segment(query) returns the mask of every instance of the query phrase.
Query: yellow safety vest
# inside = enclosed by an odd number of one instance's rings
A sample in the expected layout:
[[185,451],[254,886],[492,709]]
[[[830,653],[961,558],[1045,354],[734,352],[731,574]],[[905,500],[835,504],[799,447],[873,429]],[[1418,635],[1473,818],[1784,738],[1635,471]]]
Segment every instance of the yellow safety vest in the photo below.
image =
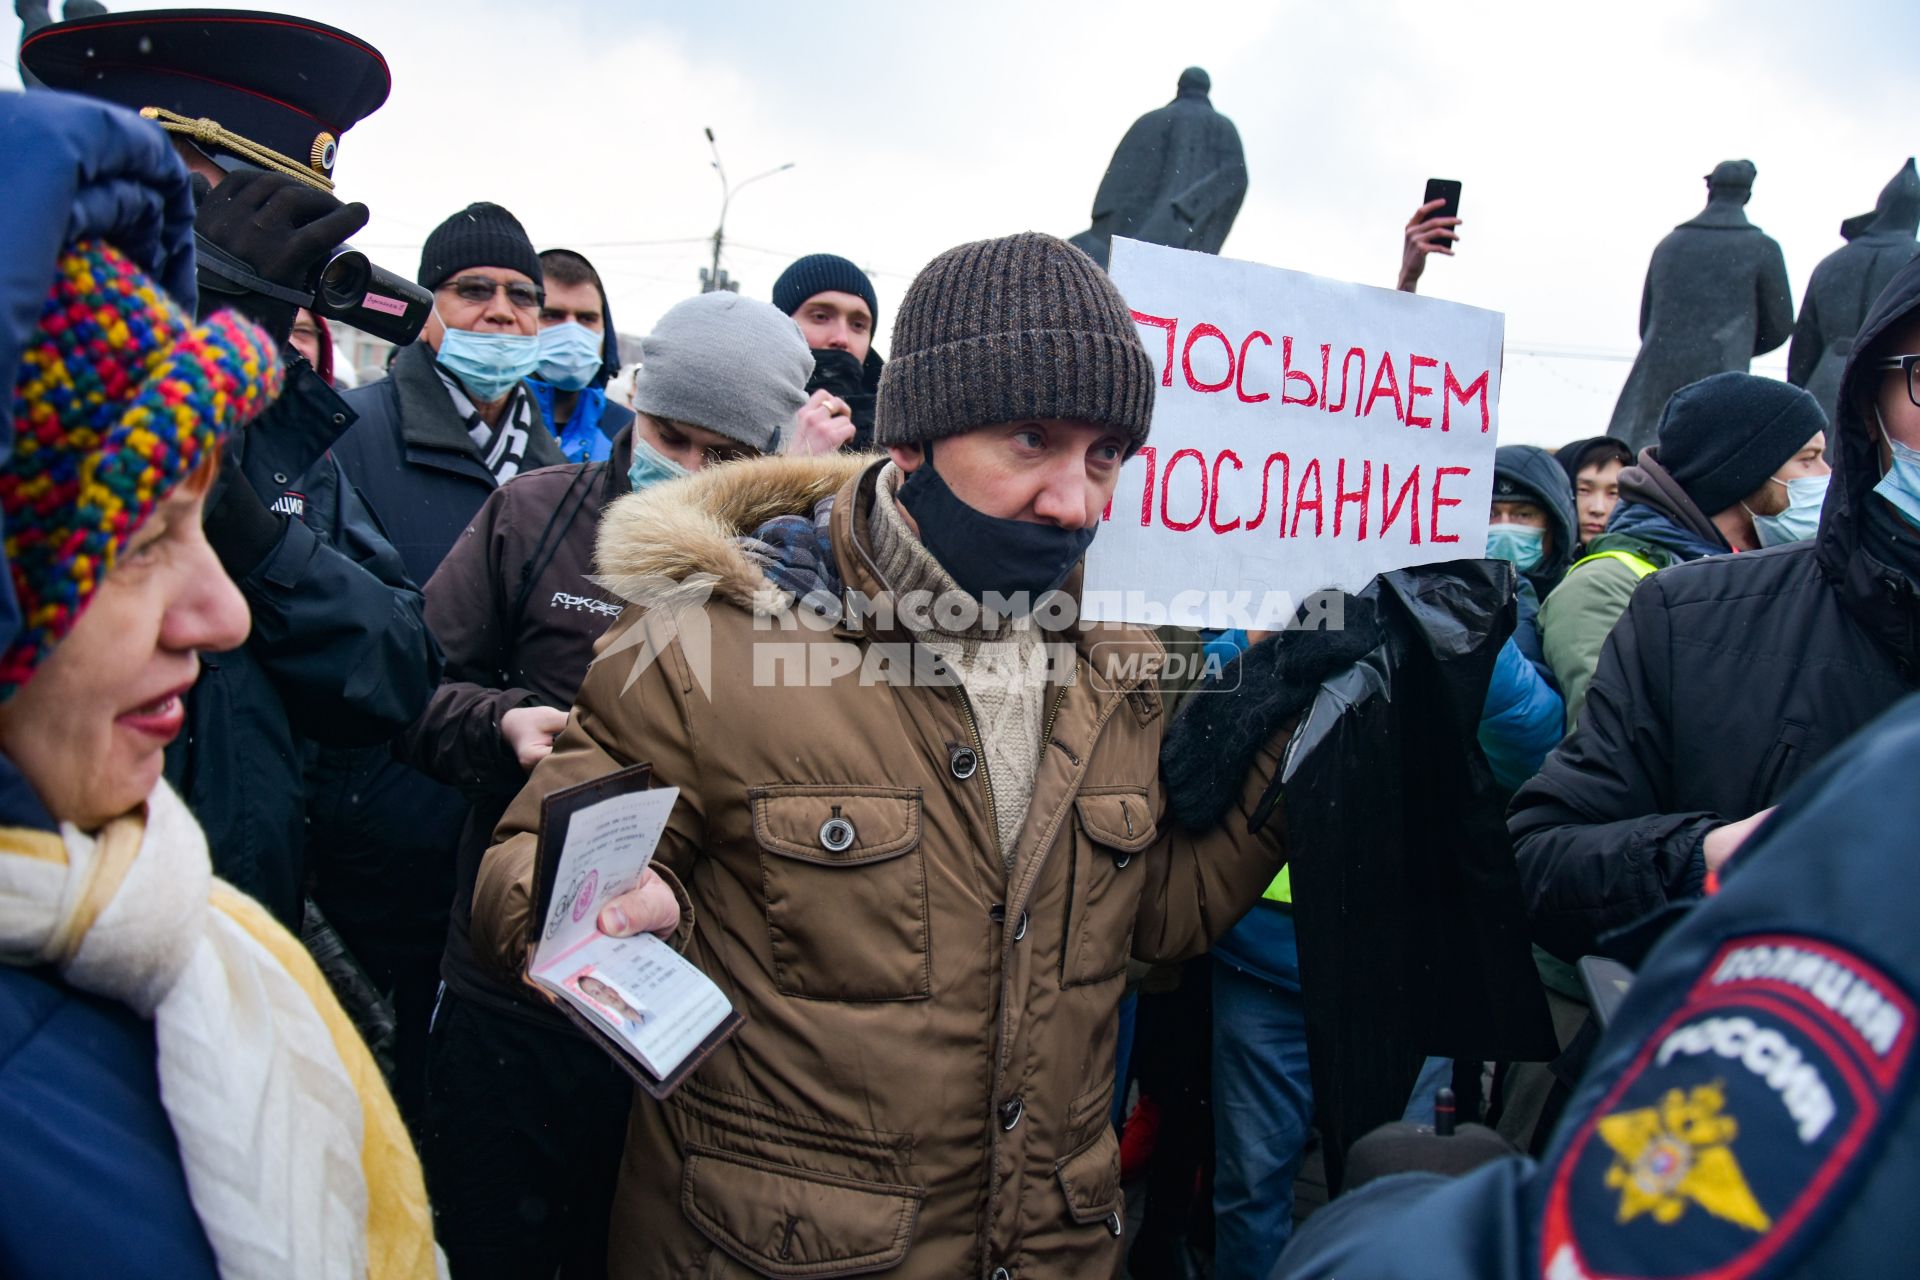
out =
[[1289,905],[1292,901],[1290,871],[1290,865],[1283,868],[1264,891],[1262,897],[1266,900]]
[[1570,566],[1568,572],[1588,563],[1603,559],[1613,559],[1625,565],[1641,580],[1657,572],[1657,566],[1640,556],[1623,550],[1606,550],[1586,556]]

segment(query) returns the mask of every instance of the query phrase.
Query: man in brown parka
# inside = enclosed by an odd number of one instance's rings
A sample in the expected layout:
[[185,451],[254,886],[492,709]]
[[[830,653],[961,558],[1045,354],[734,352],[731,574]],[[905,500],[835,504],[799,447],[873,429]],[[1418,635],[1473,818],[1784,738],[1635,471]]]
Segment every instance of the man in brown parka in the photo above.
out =
[[1062,624],[1060,602],[1025,611],[1054,587],[1077,601],[1081,563],[1126,458],[1148,438],[1155,373],[1122,297],[1089,258],[1054,237],[1031,233],[951,249],[919,274],[900,309],[875,429],[892,458],[769,459],[729,464],[619,500],[604,515],[596,556],[604,582],[634,604],[603,639],[567,726],[500,825],[474,894],[476,948],[505,974],[524,968],[534,845],[543,795],[640,761],[681,791],[649,879],[601,914],[603,930],[665,934],[725,990],[746,1023],[666,1104],[636,1093],[608,1251],[615,1277],[1077,1277],[1118,1275],[1124,1214],[1110,1113],[1117,1017],[1127,957],[1167,961],[1201,952],[1255,901],[1286,859],[1279,820],[1249,836],[1247,817],[1276,767],[1281,738],[1269,743],[1244,782],[1239,813],[1202,837],[1175,828],[1157,764],[1164,725],[1150,633],[1118,625]]

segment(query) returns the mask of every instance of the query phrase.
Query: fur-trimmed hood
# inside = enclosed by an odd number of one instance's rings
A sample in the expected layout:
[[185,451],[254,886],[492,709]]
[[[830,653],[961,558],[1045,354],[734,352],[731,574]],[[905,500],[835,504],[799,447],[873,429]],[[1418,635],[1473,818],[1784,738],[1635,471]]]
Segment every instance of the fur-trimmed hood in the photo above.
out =
[[605,589],[630,602],[649,606],[658,599],[662,579],[683,583],[693,575],[712,575],[712,597],[748,609],[765,604],[774,588],[761,564],[742,546],[741,539],[775,517],[810,514],[816,503],[837,493],[877,459],[874,455],[836,454],[820,457],[768,456],[720,464],[621,498],[607,508],[600,523],[595,560],[598,581]]

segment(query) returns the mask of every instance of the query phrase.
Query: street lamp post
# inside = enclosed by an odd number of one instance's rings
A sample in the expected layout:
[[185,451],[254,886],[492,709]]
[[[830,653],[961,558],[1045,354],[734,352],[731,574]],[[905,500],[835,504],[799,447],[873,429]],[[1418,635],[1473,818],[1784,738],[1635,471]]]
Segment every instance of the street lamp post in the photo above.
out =
[[712,164],[722,184],[723,198],[719,222],[713,235],[713,248],[711,270],[702,270],[702,292],[721,290],[737,290],[737,284],[729,281],[721,269],[720,262],[724,240],[725,221],[731,200],[738,191],[759,180],[795,167],[794,162],[789,162],[742,180],[737,184],[729,185],[719,153],[713,130],[709,127],[704,130],[712,153]]

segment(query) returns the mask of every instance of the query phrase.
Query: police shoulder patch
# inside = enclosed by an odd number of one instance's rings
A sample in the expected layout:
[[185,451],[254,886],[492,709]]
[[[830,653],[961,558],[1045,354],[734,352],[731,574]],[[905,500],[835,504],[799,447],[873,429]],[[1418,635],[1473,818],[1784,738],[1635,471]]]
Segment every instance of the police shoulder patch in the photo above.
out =
[[1882,1117],[1906,1085],[1916,1017],[1913,1000],[1881,970],[1832,942],[1799,935],[1766,934],[1726,942],[1673,1014],[1658,1027],[1574,1136],[1553,1179],[1542,1229],[1540,1268],[1545,1279],[1738,1280],[1775,1274],[1813,1240],[1828,1210],[1845,1202],[1844,1187],[1862,1167]]

